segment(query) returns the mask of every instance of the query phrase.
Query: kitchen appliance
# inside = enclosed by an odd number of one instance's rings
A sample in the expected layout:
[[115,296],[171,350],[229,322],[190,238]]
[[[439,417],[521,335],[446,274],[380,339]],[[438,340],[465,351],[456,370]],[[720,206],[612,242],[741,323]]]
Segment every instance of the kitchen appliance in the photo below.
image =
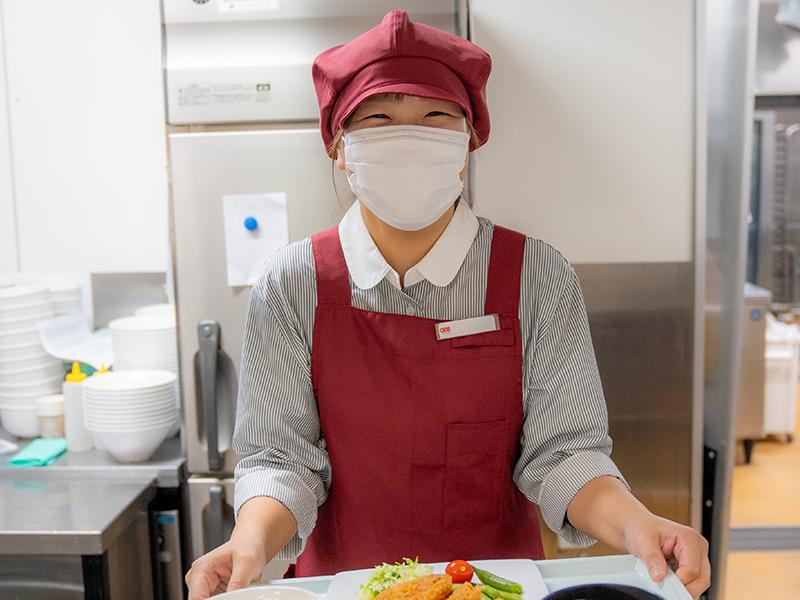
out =
[[765,359],[766,335],[766,317],[772,302],[772,295],[770,291],[746,282],[744,289],[744,301],[742,305],[741,324],[741,344],[737,406],[737,415],[736,438],[743,442],[745,450],[745,462],[750,463],[754,441],[763,437],[764,427]]
[[[377,24],[386,12],[398,7],[406,9],[413,19],[456,33],[466,14],[460,3],[449,0],[378,1],[374,0],[297,0],[290,2],[227,0],[192,1],[164,0],[165,66],[171,184],[171,228],[183,409],[182,442],[187,456],[192,558],[199,556],[227,540],[234,523],[232,474],[236,458],[231,448],[242,332],[250,290],[238,259],[257,251],[259,227],[270,227],[291,242],[335,224],[347,207],[334,190],[332,164],[324,151],[318,128],[318,112],[311,79],[311,62],[319,52],[347,40]],[[255,213],[244,213],[226,225],[227,204],[240,202]],[[266,577],[281,576],[287,563],[276,561],[267,568]]]

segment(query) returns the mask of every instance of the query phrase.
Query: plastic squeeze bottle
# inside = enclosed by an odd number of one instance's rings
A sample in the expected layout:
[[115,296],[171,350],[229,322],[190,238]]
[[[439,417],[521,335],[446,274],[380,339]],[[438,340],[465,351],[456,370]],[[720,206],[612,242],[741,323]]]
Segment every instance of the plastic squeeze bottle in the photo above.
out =
[[66,376],[62,389],[64,400],[64,420],[65,434],[68,450],[74,452],[83,452],[92,449],[94,445],[92,433],[86,429],[84,422],[84,402],[82,392],[82,383],[86,376],[80,369],[78,361],[72,363],[72,370]]

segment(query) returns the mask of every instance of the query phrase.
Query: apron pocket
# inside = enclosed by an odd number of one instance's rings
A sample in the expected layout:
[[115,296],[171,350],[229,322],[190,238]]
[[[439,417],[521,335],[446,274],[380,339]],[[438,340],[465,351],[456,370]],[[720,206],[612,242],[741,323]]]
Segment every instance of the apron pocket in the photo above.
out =
[[443,526],[446,531],[496,523],[500,520],[502,501],[499,492],[503,489],[502,480],[508,476],[504,463],[506,452],[506,419],[476,423],[449,423],[446,430],[446,459],[443,501]]
[[481,346],[513,346],[515,343],[514,329],[502,329],[494,331],[469,335],[450,339],[451,347],[455,348]]

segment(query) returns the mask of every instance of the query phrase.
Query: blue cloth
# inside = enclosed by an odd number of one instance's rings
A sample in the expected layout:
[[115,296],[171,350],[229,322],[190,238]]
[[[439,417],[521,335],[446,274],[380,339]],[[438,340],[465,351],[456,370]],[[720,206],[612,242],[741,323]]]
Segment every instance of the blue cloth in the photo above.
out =
[[40,438],[33,441],[11,458],[9,462],[10,466],[19,468],[26,467],[46,466],[51,464],[67,450],[67,441],[63,438],[44,439]]

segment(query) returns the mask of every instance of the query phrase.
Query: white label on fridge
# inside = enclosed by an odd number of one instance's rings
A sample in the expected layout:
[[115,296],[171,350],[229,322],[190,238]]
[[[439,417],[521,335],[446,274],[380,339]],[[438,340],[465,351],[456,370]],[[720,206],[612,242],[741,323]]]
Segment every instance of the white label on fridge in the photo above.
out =
[[268,102],[271,98],[271,82],[251,82],[249,83],[192,83],[178,87],[178,106],[207,106],[230,105],[240,103],[261,103]]
[[257,194],[233,195],[223,196],[223,209],[227,264],[228,285],[233,286],[252,285],[256,280],[267,257],[289,242],[286,193],[259,193]]
[[254,11],[275,11],[279,10],[280,6],[279,0],[219,0],[218,5],[219,13],[241,12]]

